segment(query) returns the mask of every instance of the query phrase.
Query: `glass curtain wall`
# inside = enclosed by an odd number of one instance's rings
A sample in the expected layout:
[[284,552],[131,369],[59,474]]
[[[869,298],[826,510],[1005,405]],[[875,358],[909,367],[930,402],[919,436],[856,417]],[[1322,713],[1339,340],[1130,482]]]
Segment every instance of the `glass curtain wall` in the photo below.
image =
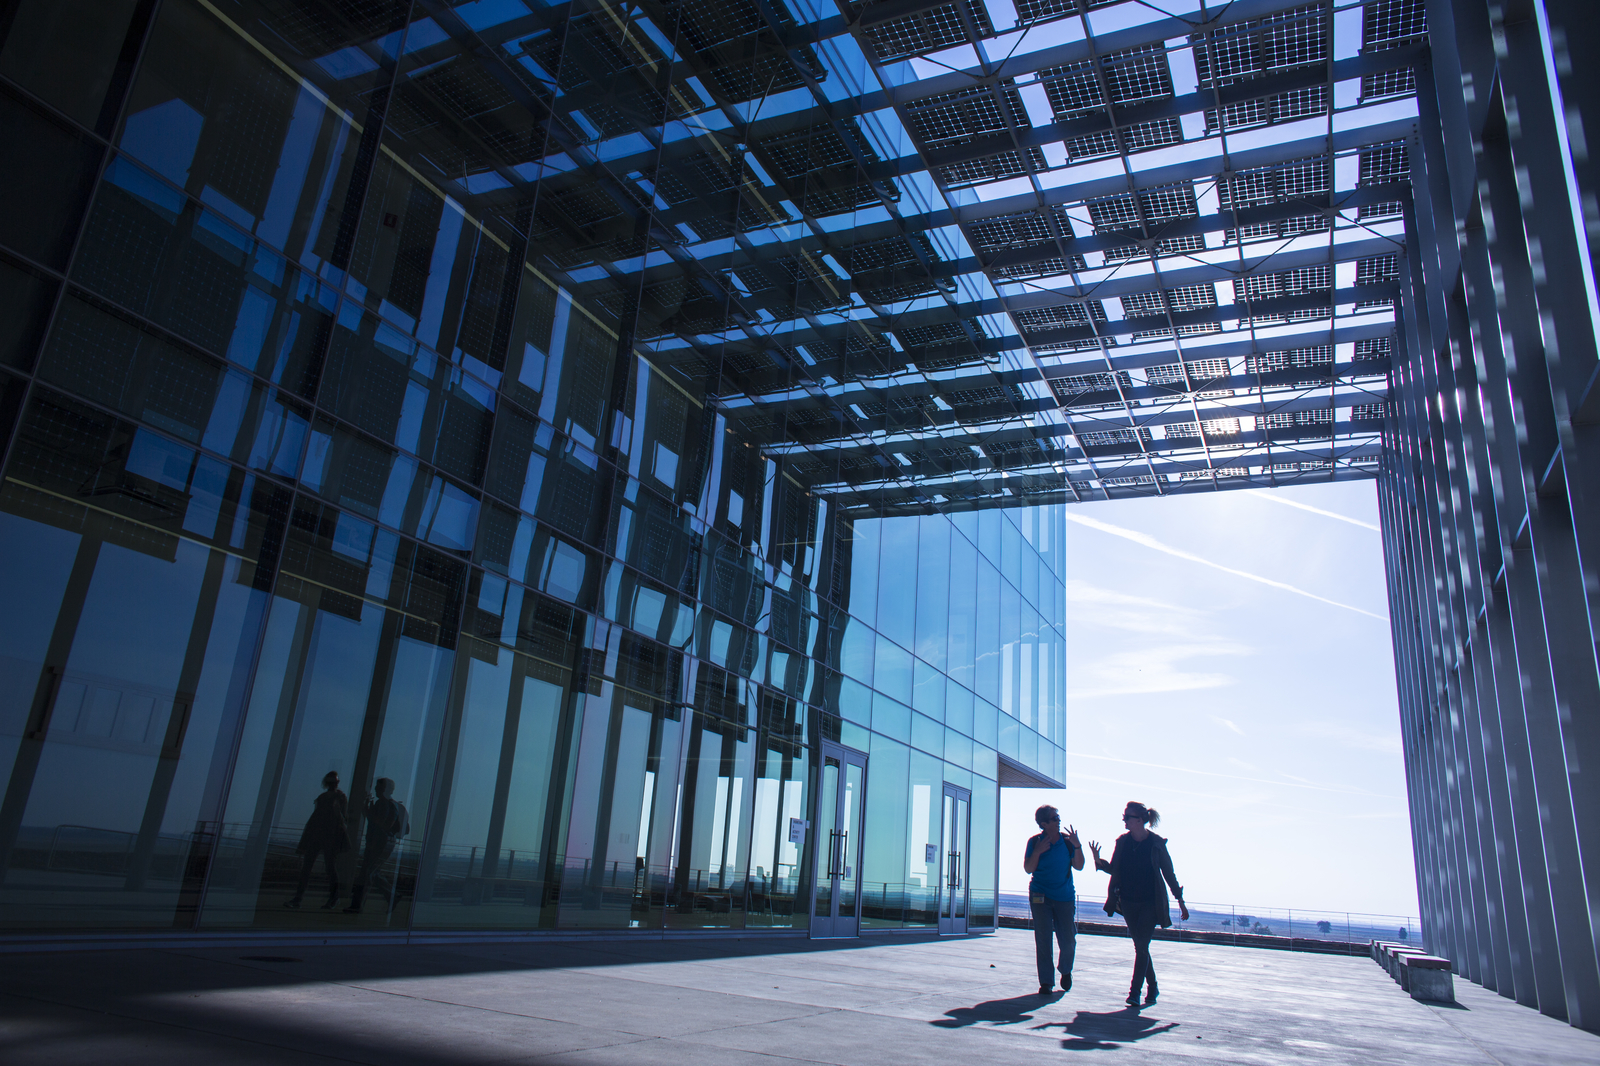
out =
[[[852,336],[849,295],[816,261],[759,255],[760,235],[824,213],[847,242],[851,213],[882,200],[867,141],[848,144],[835,123],[796,124],[763,150],[799,203],[757,180],[728,119],[810,89],[777,40],[730,7],[471,4],[286,0],[21,0],[0,26],[0,131],[30,154],[5,166],[0,228],[0,672],[0,929],[805,929],[821,739],[868,753],[863,928],[936,926],[942,784],[972,789],[972,925],[993,925],[998,756],[1059,780],[1063,774],[1062,518],[1051,508],[890,515],[807,488],[840,475],[793,467],[761,446],[801,424],[754,428],[718,410],[718,381],[794,377],[761,327],[776,306],[863,363],[893,355],[883,337]],[[860,56],[815,72],[843,92],[867,73]],[[504,56],[482,64],[460,45],[481,32]]]

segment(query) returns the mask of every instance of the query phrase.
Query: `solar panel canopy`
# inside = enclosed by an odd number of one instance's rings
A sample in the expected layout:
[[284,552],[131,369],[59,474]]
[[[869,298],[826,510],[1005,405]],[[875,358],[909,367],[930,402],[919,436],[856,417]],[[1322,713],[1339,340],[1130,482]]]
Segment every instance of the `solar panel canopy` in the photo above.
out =
[[[1414,64],[1427,39],[1422,0],[1297,4],[1252,0],[886,0],[863,4],[814,0],[594,0],[548,8],[520,0],[424,1],[404,28],[324,26],[331,50],[315,61],[320,84],[345,71],[353,92],[382,93],[392,152],[553,288],[547,315],[574,314],[719,416],[808,490],[875,513],[1088,500],[1375,476],[1410,195],[1407,140],[1415,133]],[[362,81],[383,49],[401,56],[390,87]]]

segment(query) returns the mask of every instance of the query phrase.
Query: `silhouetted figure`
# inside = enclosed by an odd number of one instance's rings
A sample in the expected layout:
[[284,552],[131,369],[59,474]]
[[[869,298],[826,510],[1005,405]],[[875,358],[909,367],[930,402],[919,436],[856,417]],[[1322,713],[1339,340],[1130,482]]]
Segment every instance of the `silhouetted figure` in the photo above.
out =
[[1145,1005],[1154,1004],[1158,995],[1158,987],[1149,948],[1155,926],[1170,927],[1172,923],[1167,892],[1168,884],[1178,902],[1183,920],[1188,920],[1189,916],[1164,838],[1149,831],[1149,827],[1159,823],[1159,812],[1131,800],[1126,806],[1123,818],[1127,831],[1117,838],[1110,863],[1102,859],[1098,842],[1090,842],[1089,847],[1094,854],[1096,869],[1111,873],[1106,902],[1107,915],[1119,912],[1124,916],[1135,950],[1135,962],[1130,992],[1126,1002],[1133,1007],[1139,1005],[1141,988],[1148,983]]
[[330,894],[321,909],[330,909],[336,904],[339,894],[336,864],[339,855],[351,849],[347,826],[348,798],[338,787],[340,778],[336,772],[330,771],[323,779],[324,792],[316,798],[314,810],[302,833],[297,850],[303,857],[303,864],[295,895],[283,905],[294,910],[300,906],[318,855],[323,856]]
[[344,913],[360,913],[367,886],[371,884],[385,897],[388,909],[393,909],[395,885],[382,874],[400,840],[410,833],[409,818],[404,805],[391,797],[396,784],[390,778],[379,778],[375,783],[375,796],[365,809],[366,831],[362,859],[352,889],[351,903]]
[[[1036,947],[1036,959],[1040,995],[1049,995],[1055,986],[1055,970],[1059,968],[1061,991],[1069,992],[1072,982],[1071,976],[1075,953],[1075,896],[1071,870],[1084,868],[1085,861],[1076,831],[1070,825],[1064,834],[1061,830],[1059,813],[1054,806],[1044,805],[1036,810],[1035,819],[1042,832],[1030,839],[1025,852],[1024,869],[1033,876],[1028,890]],[[1052,935],[1059,946],[1058,962],[1053,969],[1051,957]]]

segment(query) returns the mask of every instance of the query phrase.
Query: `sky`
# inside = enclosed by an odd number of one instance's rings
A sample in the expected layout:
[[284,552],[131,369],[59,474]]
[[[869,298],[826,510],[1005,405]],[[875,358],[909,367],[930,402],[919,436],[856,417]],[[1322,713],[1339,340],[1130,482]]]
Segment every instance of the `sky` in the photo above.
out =
[[[1405,915],[1418,914],[1375,486],[1369,481],[1068,505],[1066,790],[1002,789],[1000,890],[1026,891],[1021,861],[1036,805],[1051,802],[1087,841],[1112,845],[1125,801],[1138,800],[1158,809],[1178,876],[1191,903]],[[1102,897],[1106,877],[1079,873],[1079,892]]]

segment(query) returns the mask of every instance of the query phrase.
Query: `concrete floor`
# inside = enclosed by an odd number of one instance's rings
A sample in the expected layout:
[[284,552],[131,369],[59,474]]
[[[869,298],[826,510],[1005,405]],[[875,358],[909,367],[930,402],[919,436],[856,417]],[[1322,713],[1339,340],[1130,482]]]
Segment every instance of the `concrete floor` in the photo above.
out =
[[[1600,1063],[1600,1039],[1458,980],[1456,1008],[1414,1003],[1369,959],[1175,943],[1154,945],[1163,994],[1159,1005],[1138,1011],[1124,1007],[1132,948],[1126,939],[1081,937],[1072,993],[1036,996],[1030,933],[1004,930],[995,935],[943,940],[870,940],[832,948],[801,940],[662,941],[382,947],[206,948],[0,955],[0,1061],[7,1064],[366,1063],[394,1066],[531,1062],[628,1066],[737,1063],[1006,1064],[1082,1061],[1067,1052],[1099,1052],[1117,1063],[1537,1064]],[[259,961],[241,956],[283,956],[293,961]]]

